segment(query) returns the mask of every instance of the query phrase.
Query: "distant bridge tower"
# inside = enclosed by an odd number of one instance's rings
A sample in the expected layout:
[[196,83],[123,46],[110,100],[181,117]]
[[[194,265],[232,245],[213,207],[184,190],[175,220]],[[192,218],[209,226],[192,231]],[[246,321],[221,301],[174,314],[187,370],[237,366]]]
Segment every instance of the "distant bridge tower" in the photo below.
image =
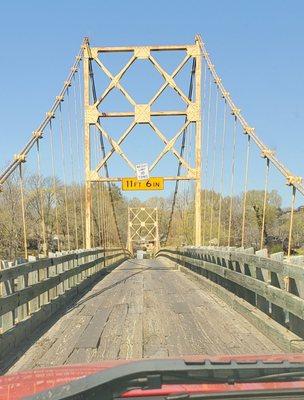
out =
[[133,252],[133,243],[143,244],[147,244],[152,243],[155,252],[160,248],[159,237],[158,214],[158,208],[143,208],[145,207],[134,208],[128,207],[128,232],[127,247],[130,252]]

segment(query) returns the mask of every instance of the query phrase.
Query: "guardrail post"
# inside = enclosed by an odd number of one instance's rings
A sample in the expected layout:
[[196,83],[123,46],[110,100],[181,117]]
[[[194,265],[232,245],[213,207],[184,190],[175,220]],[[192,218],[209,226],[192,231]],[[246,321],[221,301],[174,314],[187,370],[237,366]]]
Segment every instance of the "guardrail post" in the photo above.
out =
[[[64,282],[62,281],[58,284],[57,289],[57,295],[59,296],[63,294],[64,292]],[[63,271],[63,263],[57,263],[56,261],[56,275],[58,275],[62,273]],[[56,252],[56,257],[60,257],[64,254],[61,252]]]
[[[79,250],[76,250],[75,256],[74,267],[76,268],[80,265],[79,262]],[[75,274],[75,282],[76,286],[80,283],[81,279],[81,275],[79,272],[76,276]]]
[[[289,276],[288,266],[287,271],[285,278],[285,287],[287,292],[299,297],[304,298],[304,288],[303,279],[296,280]],[[300,335],[304,333],[304,321],[295,315],[291,313],[286,314],[286,318],[288,315],[288,320],[287,325],[291,330]],[[289,264],[303,268],[303,276],[304,274],[304,255],[299,255],[297,256],[289,256],[287,259],[287,264]]]
[[[47,268],[42,268],[38,270],[38,282],[41,282],[47,279]],[[41,307],[43,305],[48,303],[48,291],[43,293],[39,296],[39,307]],[[43,259],[45,258],[43,254],[39,255],[39,259]]]
[[[256,297],[256,306],[262,311],[267,314],[269,314],[269,310],[270,306],[268,301],[264,297],[257,294]],[[269,279],[268,274],[269,273],[261,268],[256,267],[256,279],[267,283]],[[262,249],[257,251],[256,251],[255,255],[264,258],[268,258],[268,250],[266,249]]]
[[[28,314],[28,303],[21,305],[16,309],[16,322],[20,321],[26,318]],[[27,278],[27,274],[25,271],[25,274],[19,276],[15,281],[14,288],[15,286],[15,291],[18,291],[24,289],[28,280]],[[16,266],[21,264],[25,261],[21,259],[20,259],[16,261]]]
[[[57,286],[54,286],[56,287],[50,289],[49,292],[49,301],[51,301],[57,297]],[[56,276],[56,267],[55,265],[51,265],[48,269],[48,275],[49,277],[53,277]],[[48,255],[49,258],[52,259],[55,257],[55,253],[49,252]]]
[[[28,302],[29,313],[30,315],[36,311],[40,308],[39,296],[36,297]],[[37,283],[38,283],[38,271],[30,271],[28,274],[28,285],[31,286]],[[36,261],[36,257],[34,256],[29,255],[28,258],[28,260],[30,263]]]
[[[15,316],[15,312],[14,310],[4,314],[1,318],[1,331],[4,332],[13,327],[15,320],[14,322]],[[8,282],[2,283],[2,287],[1,291],[2,296],[5,296],[10,294],[13,293],[14,289],[14,284],[13,280],[9,280]],[[2,264],[1,269],[5,269],[9,268],[10,264],[10,263],[6,261],[2,261]]]
[[[280,324],[285,325],[285,316],[286,312],[283,308],[271,303],[271,314],[274,320],[275,320],[280,323]],[[284,273],[283,269],[282,267],[282,272],[281,274],[277,274],[273,272],[269,271],[270,277],[270,283],[275,287],[285,290]],[[281,262],[283,265],[284,259],[284,252],[278,252],[270,255],[270,259]]]

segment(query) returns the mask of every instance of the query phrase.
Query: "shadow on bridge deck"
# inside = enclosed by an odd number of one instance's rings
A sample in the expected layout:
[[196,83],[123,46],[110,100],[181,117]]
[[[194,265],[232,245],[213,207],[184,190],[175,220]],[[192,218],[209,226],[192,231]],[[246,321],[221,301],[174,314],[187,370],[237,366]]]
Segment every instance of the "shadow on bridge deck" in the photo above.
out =
[[8,371],[12,372],[42,367],[76,363],[97,362],[102,360],[136,358],[153,358],[199,354],[237,354],[248,353],[257,354],[283,352],[280,348],[267,338],[240,315],[221,300],[200,287],[198,283],[191,280],[180,271],[168,268],[166,264],[158,260],[131,260],[125,262],[99,282],[51,326],[48,331],[42,328],[40,337],[19,359]]

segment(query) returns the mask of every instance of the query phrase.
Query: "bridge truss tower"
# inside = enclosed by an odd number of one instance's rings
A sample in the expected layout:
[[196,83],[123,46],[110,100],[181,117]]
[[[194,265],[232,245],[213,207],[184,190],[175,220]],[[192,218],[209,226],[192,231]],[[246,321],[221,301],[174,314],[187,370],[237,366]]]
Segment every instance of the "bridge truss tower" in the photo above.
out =
[[[91,248],[91,225],[92,217],[91,194],[91,186],[93,182],[120,182],[124,177],[101,174],[114,153],[118,154],[124,161],[131,174],[135,176],[136,170],[135,163],[123,150],[121,145],[130,134],[137,124],[148,124],[165,145],[149,168],[150,175],[153,176],[153,170],[160,161],[168,152],[172,152],[183,168],[184,174],[169,176],[163,175],[165,181],[188,180],[195,180],[195,245],[201,245],[201,50],[199,37],[195,37],[195,44],[183,45],[152,46],[100,47],[90,47],[89,42],[85,42],[83,59],[84,67],[84,109],[85,117],[84,124],[85,146],[86,207],[86,248]],[[138,104],[124,87],[120,80],[136,60],[144,60],[151,63],[163,78],[164,82],[158,91],[148,103]],[[155,111],[153,106],[155,102],[167,87],[171,87],[183,101],[186,107],[182,110]],[[195,127],[195,156],[193,161],[188,161],[175,148],[176,142],[192,123]],[[107,113],[103,112],[103,102],[107,96],[113,89],[118,89],[132,106],[133,111],[127,112],[116,111]],[[176,82],[175,77],[191,58],[195,65],[193,99],[186,95]],[[185,117],[183,126],[171,139],[166,132],[162,132],[155,124],[152,119],[153,116],[164,116],[168,117],[181,116]],[[104,140],[110,144],[110,151],[104,153],[97,165],[92,165],[90,130],[93,126]],[[133,117],[132,122],[118,140],[113,138],[104,127],[103,121],[108,118],[120,118],[123,117]],[[186,55],[171,75],[170,75],[155,57],[156,52],[174,52],[183,51]],[[130,59],[117,74],[113,74],[104,64],[102,56],[106,53],[116,53],[119,52],[130,53]],[[92,65],[108,78],[110,83],[98,99],[93,86],[93,97],[92,94]]]
[[158,208],[152,208],[140,207],[136,208],[130,207],[128,209],[128,230],[127,249],[131,252],[133,252],[133,243],[153,243],[154,251],[159,250],[160,246],[159,234],[158,215]]

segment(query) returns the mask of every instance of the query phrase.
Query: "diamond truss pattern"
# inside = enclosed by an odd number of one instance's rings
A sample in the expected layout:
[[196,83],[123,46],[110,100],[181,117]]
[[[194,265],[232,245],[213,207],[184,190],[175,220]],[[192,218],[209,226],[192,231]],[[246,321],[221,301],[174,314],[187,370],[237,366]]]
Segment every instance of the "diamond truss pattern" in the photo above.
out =
[[159,249],[159,242],[158,219],[158,212],[157,208],[145,208],[142,207],[138,208],[128,208],[128,248],[132,251],[132,242],[153,242],[155,247]]
[[[196,59],[196,65],[200,64],[201,50],[197,41],[194,45],[174,46],[159,46],[127,47],[105,48],[99,47],[89,48],[85,50],[84,59],[85,64],[90,59],[98,65],[101,71],[110,79],[110,83],[94,104],[90,104],[89,94],[85,100],[85,118],[86,130],[88,133],[90,125],[95,125],[98,130],[110,144],[110,149],[103,159],[101,159],[95,169],[91,170],[87,173],[87,180],[92,181],[97,181],[110,180],[114,181],[121,180],[121,177],[111,177],[107,179],[99,174],[101,169],[109,160],[115,151],[135,173],[135,166],[131,159],[125,154],[121,147],[122,143],[131,133],[136,124],[149,124],[157,136],[161,139],[164,144],[163,149],[149,167],[150,174],[158,163],[168,152],[172,152],[178,161],[184,168],[187,174],[183,177],[165,177],[165,179],[198,179],[197,164],[194,168],[179,153],[175,148],[175,144],[178,139],[191,123],[196,124],[197,128],[196,135],[200,135],[199,128],[200,130],[201,112],[200,95],[196,91],[195,101],[191,101],[183,91],[177,84],[174,79],[192,57]],[[123,86],[121,80],[131,66],[138,59],[144,59],[150,61],[155,68],[163,78],[164,82],[150,101],[146,104],[137,104],[133,98]],[[165,111],[151,111],[151,106],[155,102],[168,86],[172,87],[185,104],[185,110],[179,111],[175,110]],[[119,112],[103,113],[98,110],[102,108],[102,103],[106,97],[114,88],[117,88],[134,108],[134,112]],[[152,121],[150,116],[163,116],[168,116],[185,115],[185,122],[178,132],[170,140]],[[170,75],[153,56],[151,50],[164,51],[177,50],[186,51],[185,57]],[[112,74],[99,58],[99,53],[116,52],[126,52],[130,52],[131,56],[129,60],[117,74]],[[131,117],[135,117],[130,125],[123,133],[119,139],[115,140],[102,125],[102,118],[110,118]],[[195,75],[196,87],[200,85],[200,71]]]

